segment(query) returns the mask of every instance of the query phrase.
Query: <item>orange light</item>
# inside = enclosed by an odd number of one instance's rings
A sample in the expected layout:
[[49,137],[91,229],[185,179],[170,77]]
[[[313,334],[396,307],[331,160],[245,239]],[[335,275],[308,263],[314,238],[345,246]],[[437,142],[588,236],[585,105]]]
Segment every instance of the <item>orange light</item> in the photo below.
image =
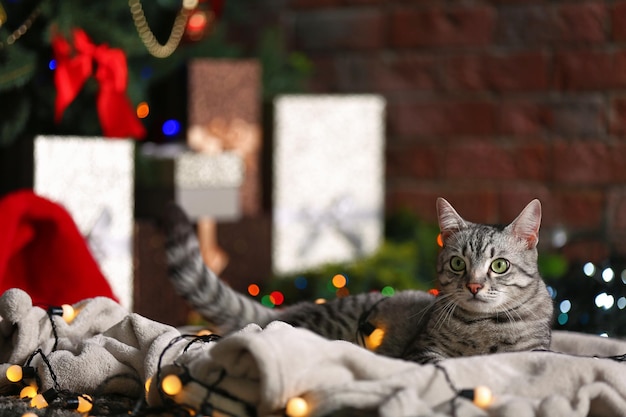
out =
[[488,387],[484,386],[477,386],[474,390],[474,397],[473,401],[475,405],[483,409],[488,408],[492,404],[493,400],[493,396],[492,392]]
[[138,104],[136,109],[136,113],[138,118],[145,118],[149,115],[150,111],[149,105],[145,101]]
[[346,297],[350,295],[350,293],[347,287],[341,287],[343,288],[339,288],[336,292],[336,295],[339,299],[340,298]]
[[347,280],[344,275],[338,274],[332,278],[332,283],[335,288],[341,288],[345,287],[347,283]]
[[370,335],[365,337],[365,341],[366,347],[370,350],[374,350],[378,348],[382,343],[385,334],[384,330],[380,328],[375,328]]
[[61,307],[63,312],[62,317],[65,321],[65,322],[69,324],[70,323],[74,320],[78,313],[71,305],[67,304],[63,304]]
[[173,396],[181,392],[183,387],[182,381],[176,374],[171,374],[164,377],[161,383],[161,385],[163,392],[171,396]]
[[19,365],[11,365],[6,371],[6,375],[7,379],[11,382],[18,382],[22,380],[23,376],[23,371],[21,366]]
[[250,284],[248,287],[248,292],[251,296],[255,297],[259,295],[260,291],[260,289],[258,285],[254,284]]
[[326,299],[322,298],[319,298],[314,301],[315,304],[322,304],[326,303]]
[[303,398],[299,397],[293,397],[288,401],[286,406],[285,413],[288,417],[304,417],[308,414],[309,408],[308,403]]
[[82,414],[87,413],[93,408],[92,399],[90,396],[86,395],[81,395],[83,396],[78,396],[78,406],[76,409],[77,412]]
[[429,288],[428,293],[436,297],[439,295],[439,290],[432,288],[434,289],[430,289]]
[[34,398],[37,394],[37,387],[32,385],[31,385],[24,387],[20,392],[19,396],[23,399],[24,398]]
[[438,234],[437,239],[437,244],[441,247],[443,248],[444,245],[443,244],[442,235],[440,234]]
[[193,32],[199,32],[203,31],[206,27],[208,21],[206,13],[203,11],[197,11],[190,16],[187,23],[187,30]]

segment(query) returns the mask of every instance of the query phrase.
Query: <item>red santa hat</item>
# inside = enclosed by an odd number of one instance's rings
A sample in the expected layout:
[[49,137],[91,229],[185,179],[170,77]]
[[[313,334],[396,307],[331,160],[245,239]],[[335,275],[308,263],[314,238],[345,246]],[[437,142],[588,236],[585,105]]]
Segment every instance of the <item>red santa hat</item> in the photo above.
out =
[[34,305],[45,306],[57,306],[65,303],[72,304],[84,299],[102,295],[118,301],[88,248],[86,242],[69,214],[63,207],[28,190],[20,190],[7,195],[0,200],[0,294],[11,288],[19,288],[25,291],[31,296]]

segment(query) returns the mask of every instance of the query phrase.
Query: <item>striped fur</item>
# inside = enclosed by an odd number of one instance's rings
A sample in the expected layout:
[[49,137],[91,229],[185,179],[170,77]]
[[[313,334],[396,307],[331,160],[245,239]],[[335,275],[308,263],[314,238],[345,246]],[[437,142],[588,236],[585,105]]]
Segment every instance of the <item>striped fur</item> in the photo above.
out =
[[[264,326],[275,319],[309,329],[331,339],[338,339],[365,345],[365,336],[362,324],[367,322],[385,330],[384,342],[375,350],[380,354],[422,362],[434,362],[449,357],[535,349],[549,347],[552,315],[552,301],[538,272],[536,246],[541,212],[538,200],[531,202],[514,222],[504,228],[471,223],[461,218],[447,201],[439,198],[437,206],[444,245],[438,260],[438,277],[441,293],[437,300],[425,292],[406,290],[386,299],[377,291],[341,298],[322,304],[303,302],[278,310],[268,308],[233,290],[203,264],[193,226],[179,207],[171,206],[166,217],[167,241],[166,246],[170,277],[176,291],[209,322],[210,328],[221,334],[228,334],[252,322]],[[496,269],[507,267],[506,271],[497,274],[489,265],[499,259]]]

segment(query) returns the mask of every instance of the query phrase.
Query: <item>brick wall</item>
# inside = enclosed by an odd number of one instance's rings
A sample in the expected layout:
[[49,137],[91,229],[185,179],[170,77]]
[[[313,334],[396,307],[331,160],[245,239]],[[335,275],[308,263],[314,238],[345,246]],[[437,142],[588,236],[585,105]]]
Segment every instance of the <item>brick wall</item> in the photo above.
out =
[[610,255],[626,255],[626,1],[531,1],[499,0],[488,1],[330,0],[271,1],[272,11],[285,29],[291,47],[307,53],[316,67],[310,91],[324,93],[380,93],[387,98],[387,211],[406,205],[426,219],[435,219],[434,201],[437,196],[446,196],[468,219],[487,222],[509,222],[534,197],[540,198],[544,206],[543,235],[544,245],[554,228],[565,227],[571,239],[563,251],[573,258],[601,261]]

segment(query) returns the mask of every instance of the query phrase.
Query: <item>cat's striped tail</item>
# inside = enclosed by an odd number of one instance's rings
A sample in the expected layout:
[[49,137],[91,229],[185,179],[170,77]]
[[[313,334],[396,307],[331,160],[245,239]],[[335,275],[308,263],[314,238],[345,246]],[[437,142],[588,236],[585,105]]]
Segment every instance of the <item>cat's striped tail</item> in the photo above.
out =
[[273,320],[278,313],[235,291],[222,280],[204,264],[195,230],[191,222],[181,208],[174,204],[170,204],[166,209],[163,221],[166,235],[166,253],[169,277],[177,293],[183,297],[203,318],[207,320],[210,328],[214,331],[224,335],[241,328],[250,323],[266,324]]

